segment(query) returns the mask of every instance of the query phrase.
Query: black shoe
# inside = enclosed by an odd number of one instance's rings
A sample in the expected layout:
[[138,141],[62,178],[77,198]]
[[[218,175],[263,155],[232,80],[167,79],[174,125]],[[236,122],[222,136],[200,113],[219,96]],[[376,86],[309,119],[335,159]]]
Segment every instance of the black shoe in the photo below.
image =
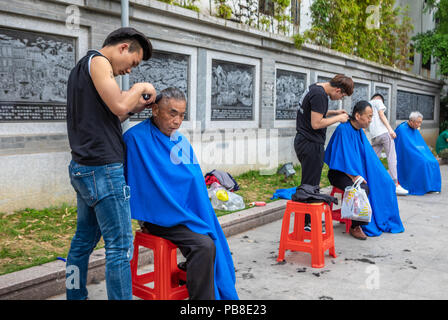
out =
[[[305,231],[310,232],[311,230],[311,223],[307,223],[306,225],[305,223],[304,229]],[[325,221],[322,221],[322,232],[325,233]]]

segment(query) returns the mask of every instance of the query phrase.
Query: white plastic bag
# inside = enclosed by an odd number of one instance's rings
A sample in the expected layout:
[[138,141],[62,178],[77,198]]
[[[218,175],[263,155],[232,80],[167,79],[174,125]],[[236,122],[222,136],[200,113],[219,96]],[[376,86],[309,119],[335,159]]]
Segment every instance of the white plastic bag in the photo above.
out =
[[357,221],[370,222],[371,220],[372,211],[367,194],[366,194],[365,190],[360,187],[361,184],[364,179],[360,176],[353,185],[345,188],[341,210],[341,218],[355,220]]
[[233,211],[238,210],[246,208],[245,207],[244,201],[242,197],[234,193],[227,190],[223,187],[217,183],[213,183],[210,187],[208,191],[208,195],[211,200],[212,207],[215,209],[229,211]]

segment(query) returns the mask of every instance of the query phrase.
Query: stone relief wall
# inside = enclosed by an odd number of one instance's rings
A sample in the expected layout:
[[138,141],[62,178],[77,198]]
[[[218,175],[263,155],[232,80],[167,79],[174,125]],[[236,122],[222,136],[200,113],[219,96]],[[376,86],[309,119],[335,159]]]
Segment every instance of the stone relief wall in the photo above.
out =
[[435,96],[434,96],[405,91],[403,90],[397,90],[397,101],[396,116],[397,120],[406,120],[409,118],[409,114],[414,111],[418,111],[421,112],[425,120],[430,120],[434,119]]
[[351,102],[352,110],[356,103],[362,100],[364,100],[369,101],[370,99],[369,85],[363,83],[359,83],[355,82],[354,90],[352,95],[351,98]]
[[66,87],[69,74],[75,63],[75,40],[67,37],[50,35],[28,31],[0,28],[0,121],[40,121],[65,120]]
[[212,60],[211,111],[211,120],[217,120],[221,121],[230,120],[253,120],[254,98],[255,66],[214,59]]
[[[170,52],[154,51],[152,57],[147,61],[143,61],[137,68],[133,69],[130,75],[130,86],[138,82],[148,82],[153,84],[157,92],[169,87],[176,87],[183,91],[188,101],[189,78],[188,80],[190,57],[187,55]],[[131,117],[131,120],[137,120],[137,121],[148,118],[151,114],[151,111],[147,109],[142,112]],[[189,104],[187,104],[187,108],[185,120],[189,120]]]
[[275,120],[295,120],[301,97],[307,88],[306,89],[307,74],[280,69],[276,69],[276,103]]

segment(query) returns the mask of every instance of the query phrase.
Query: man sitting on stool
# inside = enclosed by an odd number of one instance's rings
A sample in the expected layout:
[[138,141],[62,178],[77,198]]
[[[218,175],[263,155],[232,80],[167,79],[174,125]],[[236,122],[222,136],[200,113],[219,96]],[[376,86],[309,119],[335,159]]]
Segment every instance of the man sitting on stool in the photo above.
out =
[[143,221],[143,226],[150,234],[164,238],[178,246],[182,254],[186,257],[187,287],[190,300],[239,299],[235,287],[235,274],[233,262],[227,242],[210,201],[203,176],[192,148],[186,137],[177,131],[182,123],[186,110],[186,98],[178,88],[168,88],[161,91],[152,108],[153,116],[128,130],[124,135],[124,140],[127,146],[127,154],[125,172],[128,183],[133,193],[130,202],[132,218]]
[[410,195],[423,195],[429,192],[441,192],[441,176],[439,164],[424,140],[418,129],[421,125],[423,120],[423,115],[419,112],[415,111],[410,113],[409,117],[409,121],[401,123],[395,130],[397,137],[395,142],[396,146],[398,179],[401,185],[408,190]]
[[369,224],[353,220],[349,231],[351,236],[357,239],[364,240],[369,236],[380,236],[383,232],[398,233],[405,231],[400,218],[395,184],[383,165],[376,155],[363,130],[369,126],[373,115],[372,105],[366,101],[360,101],[355,104],[349,121],[338,126],[334,132],[327,146],[324,159],[329,168],[328,177],[331,184],[342,190],[351,185],[361,176],[365,183],[360,185],[367,192],[372,211],[372,217]]

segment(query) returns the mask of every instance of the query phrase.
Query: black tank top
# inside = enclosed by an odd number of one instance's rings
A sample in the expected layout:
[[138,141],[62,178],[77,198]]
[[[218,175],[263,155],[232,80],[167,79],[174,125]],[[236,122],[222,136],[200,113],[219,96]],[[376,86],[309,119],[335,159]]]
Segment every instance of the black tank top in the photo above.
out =
[[122,136],[122,130],[121,123],[118,117],[113,114],[101,98],[96,90],[90,75],[89,69],[91,57],[100,56],[104,56],[98,51],[94,50],[90,50],[77,64],[71,72],[68,80],[67,89],[67,128],[69,141],[71,149],[72,159],[76,162],[83,165],[96,166],[119,162],[124,164],[124,159],[125,145]]

